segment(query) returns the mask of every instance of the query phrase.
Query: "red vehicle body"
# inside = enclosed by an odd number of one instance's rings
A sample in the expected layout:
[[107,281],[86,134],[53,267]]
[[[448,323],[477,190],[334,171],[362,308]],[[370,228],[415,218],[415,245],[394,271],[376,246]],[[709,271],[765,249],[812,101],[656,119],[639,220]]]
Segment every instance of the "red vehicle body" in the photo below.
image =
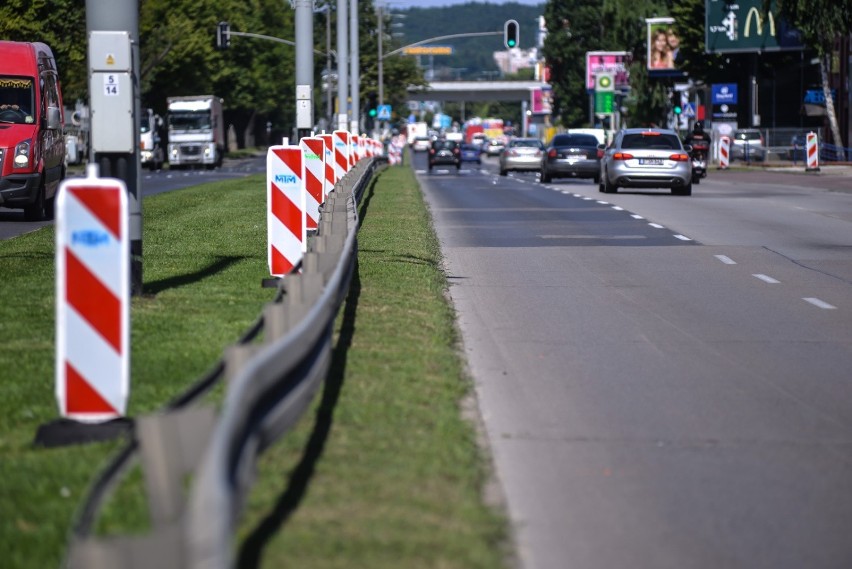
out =
[[59,78],[54,57],[49,47],[42,43],[0,41],[0,206],[8,208],[23,208],[27,220],[52,219],[56,193],[65,173],[65,146],[63,128],[63,106]]

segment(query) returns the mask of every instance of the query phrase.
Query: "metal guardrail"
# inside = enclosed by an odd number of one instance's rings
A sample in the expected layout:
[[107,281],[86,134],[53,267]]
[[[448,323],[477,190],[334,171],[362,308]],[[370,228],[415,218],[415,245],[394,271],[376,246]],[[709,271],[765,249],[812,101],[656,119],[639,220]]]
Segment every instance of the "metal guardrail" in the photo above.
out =
[[[256,458],[301,417],[327,375],[331,360],[333,327],[337,313],[347,295],[357,256],[358,202],[384,158],[361,160],[337,185],[321,208],[318,232],[310,241],[299,269],[281,279],[275,300],[264,307],[262,315],[235,345],[229,346],[215,368],[160,413],[135,420],[135,437],[102,472],[77,515],[65,561],[68,569],[113,569],[120,567],[163,569],[227,569],[234,565],[233,541],[240,513],[252,484]],[[135,456],[141,460],[152,530],[144,536],[92,536],[97,513],[111,488],[115,486]],[[229,384],[218,419],[213,408],[195,402],[224,376]],[[251,343],[262,331],[263,343]],[[193,481],[187,491],[187,476]]]

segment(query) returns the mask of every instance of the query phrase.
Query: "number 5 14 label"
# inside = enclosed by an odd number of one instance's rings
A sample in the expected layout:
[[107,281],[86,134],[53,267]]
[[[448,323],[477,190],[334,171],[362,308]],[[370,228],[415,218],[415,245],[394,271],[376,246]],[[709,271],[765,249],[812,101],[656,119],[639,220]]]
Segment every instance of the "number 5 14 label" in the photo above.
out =
[[104,96],[119,96],[119,83],[117,75],[111,74],[104,74]]

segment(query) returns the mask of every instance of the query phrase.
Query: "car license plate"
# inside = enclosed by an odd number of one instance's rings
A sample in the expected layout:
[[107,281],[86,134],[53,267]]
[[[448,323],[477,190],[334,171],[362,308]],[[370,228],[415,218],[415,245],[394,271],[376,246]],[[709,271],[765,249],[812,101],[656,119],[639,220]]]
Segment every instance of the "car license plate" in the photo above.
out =
[[639,159],[639,164],[642,165],[660,165],[664,164],[662,159],[650,158]]

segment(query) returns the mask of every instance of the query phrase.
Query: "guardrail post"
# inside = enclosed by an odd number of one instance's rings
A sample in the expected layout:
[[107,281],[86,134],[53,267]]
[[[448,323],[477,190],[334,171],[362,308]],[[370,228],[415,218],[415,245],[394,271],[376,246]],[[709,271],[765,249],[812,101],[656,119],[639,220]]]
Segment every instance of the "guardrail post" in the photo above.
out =
[[140,452],[151,517],[153,525],[158,526],[175,521],[182,512],[184,504],[184,477],[195,468],[199,461],[215,422],[215,413],[211,407],[192,407],[178,410],[162,415],[151,415],[139,418],[136,425],[137,436],[140,442]]

